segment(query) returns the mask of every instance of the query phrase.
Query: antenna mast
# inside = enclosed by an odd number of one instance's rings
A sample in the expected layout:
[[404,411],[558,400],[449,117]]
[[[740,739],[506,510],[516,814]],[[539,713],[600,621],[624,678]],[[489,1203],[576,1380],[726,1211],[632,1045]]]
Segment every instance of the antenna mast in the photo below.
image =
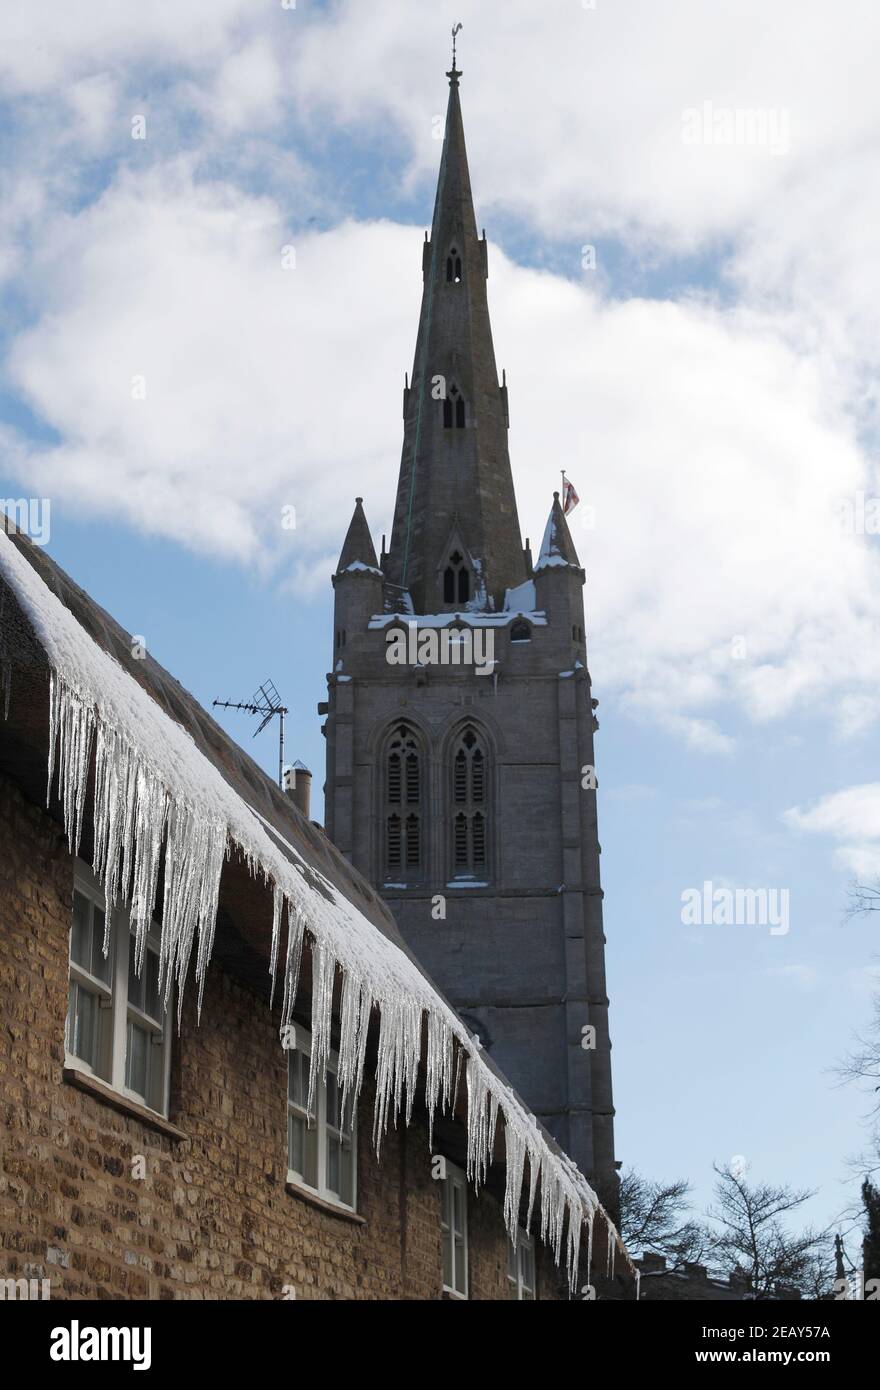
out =
[[272,680],[267,680],[260,687],[250,702],[235,702],[214,700],[212,706],[243,711],[256,715],[262,716],[262,720],[254,735],[255,738],[270,722],[277,714],[279,718],[279,771],[278,775],[279,785],[283,787],[284,751],[284,717],[291,711],[281,703],[281,698]]

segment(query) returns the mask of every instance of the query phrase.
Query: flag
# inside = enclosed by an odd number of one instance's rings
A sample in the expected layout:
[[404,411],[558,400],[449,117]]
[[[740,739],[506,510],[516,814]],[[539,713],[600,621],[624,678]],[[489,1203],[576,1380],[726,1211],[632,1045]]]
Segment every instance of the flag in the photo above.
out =
[[565,478],[563,496],[563,512],[566,516],[578,505],[580,499],[572,483]]

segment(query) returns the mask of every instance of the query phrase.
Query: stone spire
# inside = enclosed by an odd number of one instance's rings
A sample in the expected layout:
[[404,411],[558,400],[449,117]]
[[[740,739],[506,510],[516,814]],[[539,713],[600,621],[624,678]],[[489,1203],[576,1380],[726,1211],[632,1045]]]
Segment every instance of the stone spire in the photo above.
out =
[[373,542],[363,508],[363,498],[357,497],[353,516],[343,546],[336,573],[341,573],[353,566],[367,567],[378,570],[378,563]]
[[539,557],[534,567],[536,572],[551,567],[581,567],[560,500],[560,492],[553,492],[554,500],[545,530]]
[[[487,302],[487,244],[477,233],[459,96],[460,71],[453,65],[442,156],[430,239],[423,250],[424,289],[411,385],[405,391],[403,448],[391,540],[385,571],[390,584],[410,592],[416,613],[462,607],[458,575],[463,564],[468,572],[467,587],[471,603],[501,606],[505,589],[515,587],[527,578],[507,444],[508,413],[506,384],[499,384]],[[456,557],[455,601],[449,602],[446,573],[451,555]]]

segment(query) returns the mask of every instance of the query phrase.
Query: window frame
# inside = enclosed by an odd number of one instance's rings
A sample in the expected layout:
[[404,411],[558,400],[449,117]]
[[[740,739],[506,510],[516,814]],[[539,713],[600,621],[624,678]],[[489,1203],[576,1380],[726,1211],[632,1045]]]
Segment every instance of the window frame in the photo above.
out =
[[[83,861],[74,860],[73,891],[90,904],[90,928],[94,931],[93,911],[96,907],[110,922],[108,958],[110,962],[109,979],[103,980],[73,957],[75,897],[71,900],[71,923],[68,935],[68,1004],[64,1030],[65,1066],[91,1077],[126,1099],[166,1119],[169,1115],[171,1042],[173,1011],[159,1000],[159,1018],[152,1015],[129,996],[129,962],[135,943],[125,902],[112,909],[108,907],[104,890],[93,871]],[[73,1051],[71,1031],[76,1015],[74,990],[99,996],[99,1015],[107,1014],[98,1048],[100,1054],[95,1064]],[[134,1026],[150,1034],[148,1046],[157,1048],[157,1054],[149,1053],[148,1082],[145,1095],[128,1084],[130,1026]],[[160,925],[151,921],[145,951],[158,956],[160,941]],[[146,955],[140,981],[146,990]]]
[[[463,1170],[449,1160],[445,1159],[445,1176],[441,1181],[441,1217],[442,1261],[443,1265],[442,1282],[443,1293],[452,1298],[462,1301],[469,1300],[469,1269],[467,1179]],[[453,1281],[456,1277],[456,1244],[461,1245],[463,1256],[463,1289],[447,1284],[445,1276],[446,1252],[449,1245],[449,1264]],[[454,1192],[460,1191],[462,1220],[460,1232],[456,1230]]]
[[[429,804],[427,782],[429,763],[424,740],[418,728],[408,719],[394,720],[382,741],[379,774],[379,810],[378,881],[383,886],[421,886],[429,877],[429,847],[426,835],[426,809]],[[412,767],[416,781],[417,796],[411,799]],[[398,758],[396,782],[392,783],[392,760]],[[392,842],[396,847],[397,862],[392,865]],[[397,824],[392,838],[392,822]]]
[[[458,728],[448,747],[448,827],[449,841],[448,864],[449,868],[448,885],[492,882],[492,851],[493,765],[489,740],[477,722],[468,720]],[[481,795],[477,797],[475,768],[479,760],[481,767]],[[473,736],[473,744],[467,748],[464,741],[469,734]],[[464,847],[464,863],[458,858],[462,843]],[[477,820],[481,823],[481,837],[476,833]],[[463,781],[458,776],[459,763],[463,768]],[[482,861],[478,863],[477,854],[482,847]]]
[[[311,1058],[311,1032],[297,1025],[294,1030],[294,1045],[286,1049],[287,1055],[286,1108],[287,1183],[305,1194],[349,1213],[357,1214],[358,1182],[358,1141],[357,1104],[351,1096],[346,1103],[351,1106],[351,1123],[348,1135],[348,1142],[351,1155],[351,1203],[345,1201],[340,1194],[330,1188],[327,1181],[328,1137],[330,1133],[341,1137],[344,1131],[340,1126],[330,1124],[327,1118],[328,1087],[324,1078],[317,1084],[315,1099],[316,1109],[312,1113],[307,1110],[307,1093],[303,1105],[291,1099],[290,1073],[294,1056],[301,1058],[307,1086],[307,1073]],[[312,1129],[312,1118],[316,1137],[316,1158],[317,1186],[308,1182],[305,1176],[292,1167],[290,1121],[292,1116],[305,1121],[307,1132]],[[328,1058],[327,1072],[338,1078],[338,1052],[331,1051]]]
[[[508,1282],[515,1291],[515,1296],[518,1301],[537,1301],[537,1270],[535,1244],[534,1238],[521,1227],[517,1227],[516,1239],[512,1240],[508,1236]],[[526,1263],[530,1265],[531,1285],[524,1276],[523,1255]]]

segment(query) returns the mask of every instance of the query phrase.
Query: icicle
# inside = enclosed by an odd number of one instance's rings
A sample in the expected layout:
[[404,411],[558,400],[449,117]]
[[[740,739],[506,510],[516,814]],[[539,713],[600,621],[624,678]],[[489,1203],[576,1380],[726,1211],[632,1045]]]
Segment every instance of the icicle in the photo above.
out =
[[371,1011],[371,1003],[368,992],[357,978],[346,972],[343,977],[340,1011],[340,1035],[338,1055],[337,1078],[340,1089],[341,1110],[344,1114],[350,1098],[356,1099],[361,1089]]
[[427,1014],[427,1045],[425,1098],[428,1114],[429,1148],[433,1149],[433,1128],[435,1112],[439,1102],[444,1115],[451,1105],[455,1073],[454,1039],[451,1031],[443,1018],[430,1010]]
[[540,1173],[541,1159],[540,1151],[534,1143],[528,1143],[529,1177],[529,1192],[527,1209],[526,1230],[530,1230],[535,1201]]
[[277,965],[281,926],[281,918],[284,901],[283,889],[276,882],[273,886],[273,919],[269,971],[271,979],[270,1010],[273,1006],[277,972]]
[[408,996],[380,1000],[380,1019],[374,1119],[374,1143],[378,1156],[381,1139],[387,1129],[389,1113],[393,1115],[395,1123],[400,1110],[405,1106],[405,1124],[410,1123],[421,1051],[421,1004]]
[[514,1240],[518,1224],[522,1194],[526,1148],[525,1138],[514,1129],[512,1125],[505,1123],[505,1176],[504,1219],[509,1236]]
[[311,953],[312,973],[311,1051],[308,1102],[308,1112],[313,1113],[318,1083],[324,1082],[331,1047],[332,1008],[336,966],[335,955],[321,942],[313,939]]
[[294,904],[292,900],[288,899],[287,908],[288,928],[284,991],[281,1026],[283,1035],[286,1028],[290,1025],[291,1017],[297,995],[305,928],[304,915]]
[[473,1181],[477,1190],[485,1180],[493,1149],[497,1120],[498,1098],[491,1084],[491,1072],[476,1056],[469,1056],[466,1065],[466,1075],[468,1092],[467,1161],[467,1177]]

